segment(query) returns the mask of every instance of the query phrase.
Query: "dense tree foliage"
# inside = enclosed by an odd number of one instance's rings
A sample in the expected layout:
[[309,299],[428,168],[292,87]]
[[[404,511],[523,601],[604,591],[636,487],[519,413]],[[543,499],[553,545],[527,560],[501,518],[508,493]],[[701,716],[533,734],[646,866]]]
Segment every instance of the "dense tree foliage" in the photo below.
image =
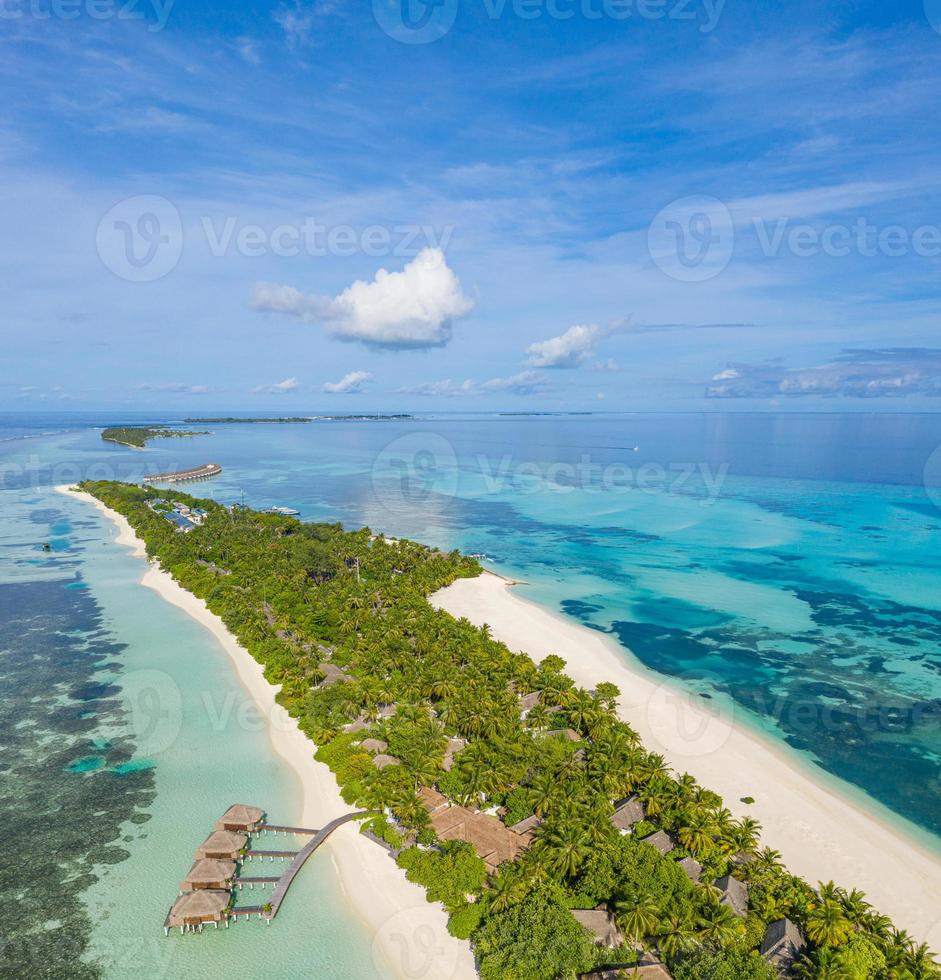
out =
[[113,427],[104,429],[101,436],[103,440],[122,444],[137,448],[143,448],[148,440],[160,438],[187,437],[210,434],[205,432],[190,431],[143,427]]
[[[484,980],[539,980],[570,976],[605,962],[634,962],[636,947],[656,951],[685,980],[767,977],[756,951],[767,923],[788,916],[812,942],[800,969],[804,976],[904,979],[940,976],[928,952],[870,908],[862,895],[825,884],[813,889],[783,868],[775,851],[760,848],[760,826],[752,819],[735,820],[720,798],[645,749],[635,731],[616,716],[617,687],[607,683],[590,692],[574,685],[557,655],[535,662],[497,642],[484,630],[431,607],[426,597],[457,578],[480,574],[473,559],[334,525],[312,524],[163,491],[158,495],[208,510],[204,525],[182,534],[149,506],[157,492],[120,483],[88,483],[82,487],[128,518],[154,558],[186,589],[204,599],[281,688],[278,699],[317,745],[317,757],[333,769],[346,802],[380,812],[369,827],[395,849],[408,876],[448,909],[452,934],[472,938]],[[437,841],[418,791],[434,786],[455,804],[502,814],[507,826],[534,815],[541,819],[531,847],[491,876],[468,843]],[[600,950],[568,910],[603,905],[613,912],[626,944],[619,950]],[[740,918],[721,902],[713,882],[728,873],[748,884],[748,915]],[[644,804],[647,819],[622,836],[611,822],[615,802],[634,793]],[[378,769],[362,742],[365,738],[381,739],[394,762]],[[678,844],[666,857],[640,838],[661,829]],[[690,855],[702,866],[701,882],[694,884],[677,862]],[[539,703],[524,713],[519,696],[540,691]],[[464,746],[445,767],[449,738]],[[572,729],[578,740],[553,733]]]

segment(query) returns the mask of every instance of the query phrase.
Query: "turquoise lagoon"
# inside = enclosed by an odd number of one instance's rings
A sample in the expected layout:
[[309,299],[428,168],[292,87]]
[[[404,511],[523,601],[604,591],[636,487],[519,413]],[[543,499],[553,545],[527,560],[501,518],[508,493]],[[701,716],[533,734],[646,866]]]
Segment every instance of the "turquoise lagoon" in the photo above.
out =
[[[166,945],[158,926],[195,839],[224,798],[255,798],[286,819],[297,805],[297,788],[257,732],[237,729],[224,738],[196,692],[218,689],[243,699],[223,654],[187,618],[135,584],[139,566],[110,544],[99,518],[37,488],[86,476],[126,479],[213,459],[223,465],[223,475],[192,490],[224,502],[297,507],[305,520],[336,520],[481,554],[492,568],[525,581],[522,594],[611,636],[648,667],[735,708],[736,718],[789,747],[822,778],[843,781],[844,790],[914,826],[932,847],[941,843],[941,456],[941,416],[438,416],[404,421],[215,426],[211,437],[153,443],[145,452],[104,445],[93,427],[119,420],[98,418],[18,419],[17,438],[0,449],[5,502],[0,536],[5,582],[84,585],[116,650],[107,680],[126,695],[137,672],[157,669],[171,677],[181,692],[179,735],[158,753],[136,749],[131,761],[153,763],[120,778],[145,781],[132,803],[140,820],[81,895],[93,954],[115,944],[154,950],[152,967],[220,969],[254,956],[293,977],[276,935],[306,936],[289,961],[319,965],[315,976],[374,975],[367,936],[346,916],[328,862],[312,865],[272,930],[237,928]],[[109,774],[108,757],[86,745],[76,746],[71,777],[92,780]],[[59,551],[38,555],[35,542],[49,539]]]

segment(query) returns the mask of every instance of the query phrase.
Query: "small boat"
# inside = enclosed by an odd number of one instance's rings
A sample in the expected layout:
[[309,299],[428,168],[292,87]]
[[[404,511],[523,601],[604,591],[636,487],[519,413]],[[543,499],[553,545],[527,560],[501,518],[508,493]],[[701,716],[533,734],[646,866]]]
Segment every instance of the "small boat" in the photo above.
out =
[[299,510],[287,507],[279,506],[268,508],[264,513],[280,516],[296,516],[300,514]]
[[52,549],[50,543],[47,542],[42,545],[42,550],[45,552],[51,552]]

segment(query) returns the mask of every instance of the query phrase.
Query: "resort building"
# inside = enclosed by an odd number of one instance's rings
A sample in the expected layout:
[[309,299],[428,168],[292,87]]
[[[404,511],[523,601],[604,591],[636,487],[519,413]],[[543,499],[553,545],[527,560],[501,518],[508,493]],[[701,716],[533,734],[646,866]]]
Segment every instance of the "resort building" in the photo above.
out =
[[182,892],[204,889],[221,890],[230,890],[237,867],[234,861],[230,861],[210,859],[198,859],[193,864],[180,886]]
[[374,767],[380,770],[393,765],[399,765],[401,760],[393,756],[385,754],[380,754],[375,756],[372,760]]
[[582,739],[581,734],[570,728],[548,731],[547,736],[561,736],[570,741],[581,741]]
[[515,860],[532,842],[532,833],[518,834],[508,828],[496,817],[451,805],[445,796],[432,788],[424,787],[419,792],[419,798],[429,813],[431,826],[440,840],[462,840],[470,843],[484,862],[490,873],[496,873],[501,863]]
[[231,894],[227,891],[207,889],[187,892],[178,897],[171,909],[166,921],[166,926],[173,928],[178,927],[182,928],[196,926],[211,922],[217,923],[226,920]]
[[541,691],[536,691],[519,697],[519,704],[521,711],[522,717],[526,717],[529,712],[541,702]]
[[661,830],[642,839],[642,842],[649,844],[657,849],[664,856],[670,853],[674,848],[673,840],[667,833]]
[[214,830],[232,831],[243,833],[251,833],[257,831],[263,825],[265,815],[263,810],[254,806],[242,804],[235,804],[230,807],[214,825]]
[[691,857],[687,857],[677,862],[692,882],[697,883],[700,881],[702,870],[701,864]]
[[236,860],[247,843],[247,838],[244,834],[222,830],[217,830],[210,834],[196,852],[196,859]]
[[331,686],[337,683],[350,680],[350,676],[334,664],[327,662],[318,663],[318,668],[325,676],[319,687],[326,688]]
[[673,980],[672,975],[655,955],[648,953],[642,953],[637,963],[610,966],[585,974],[580,974],[580,980],[636,980]]
[[807,948],[804,938],[796,924],[785,918],[771,923],[767,927],[760,950],[762,957],[777,969],[778,973],[783,976],[788,975],[796,961],[803,955]]
[[383,740],[372,738],[367,738],[359,743],[360,748],[366,751],[377,753],[382,753],[388,748],[388,744]]
[[645,819],[645,809],[643,804],[637,796],[634,795],[617,804],[615,811],[610,818],[614,826],[622,833],[628,833],[634,825]]
[[719,903],[725,905],[740,917],[745,917],[748,910],[748,885],[729,875],[721,878],[714,883],[721,893]]
[[509,827],[510,830],[518,834],[532,834],[543,822],[543,818],[537,815],[533,815]]
[[595,944],[611,948],[617,948],[623,944],[623,938],[618,927],[614,916],[607,906],[600,904],[597,908],[588,910],[572,910],[572,914],[576,920],[592,934]]

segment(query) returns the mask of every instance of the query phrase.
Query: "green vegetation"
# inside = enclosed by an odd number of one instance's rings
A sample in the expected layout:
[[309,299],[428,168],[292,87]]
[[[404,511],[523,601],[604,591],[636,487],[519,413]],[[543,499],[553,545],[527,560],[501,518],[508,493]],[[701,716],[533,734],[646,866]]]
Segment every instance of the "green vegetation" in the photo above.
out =
[[157,438],[168,438],[189,437],[210,434],[207,432],[203,432],[144,427],[115,427],[104,429],[101,436],[103,440],[117,443],[137,448],[143,448],[148,441]]
[[[281,688],[278,698],[318,746],[317,757],[332,769],[348,804],[383,812],[369,827],[396,849],[404,872],[447,908],[453,935],[471,938],[484,980],[548,980],[571,978],[604,963],[634,963],[636,946],[657,953],[682,980],[764,980],[771,975],[757,953],[767,923],[789,917],[811,941],[800,976],[910,980],[941,976],[929,953],[868,906],[863,895],[823,883],[816,890],[784,869],[776,852],[760,847],[758,822],[734,819],[719,797],[686,774],[672,772],[615,713],[618,688],[603,683],[593,692],[575,686],[556,655],[537,664],[492,639],[486,630],[433,609],[426,597],[457,578],[478,575],[478,564],[456,552],[445,554],[405,540],[392,543],[370,533],[199,501],[177,491],[159,491],[159,496],[203,507],[210,514],[202,526],[183,536],[146,505],[158,492],[114,482],[86,483],[82,487],[125,516],[145,542],[148,552],[188,590],[206,601]],[[536,814],[541,820],[530,847],[491,874],[468,842],[438,841],[418,791],[434,785],[454,803],[495,812],[504,807],[507,824]],[[570,911],[602,905],[612,910],[625,944],[615,950],[598,948]],[[721,902],[714,881],[728,873],[748,884],[748,915],[740,918]],[[615,802],[634,793],[645,806],[645,819],[627,836],[610,822]],[[638,838],[657,829],[669,833],[678,846],[666,856]],[[392,762],[378,769],[361,741],[379,738]],[[690,855],[702,866],[701,883],[693,883],[677,862]],[[466,741],[446,772],[445,754],[452,736]],[[519,697],[540,691],[539,702],[523,715]],[[577,742],[550,733],[568,727],[580,736]]]

